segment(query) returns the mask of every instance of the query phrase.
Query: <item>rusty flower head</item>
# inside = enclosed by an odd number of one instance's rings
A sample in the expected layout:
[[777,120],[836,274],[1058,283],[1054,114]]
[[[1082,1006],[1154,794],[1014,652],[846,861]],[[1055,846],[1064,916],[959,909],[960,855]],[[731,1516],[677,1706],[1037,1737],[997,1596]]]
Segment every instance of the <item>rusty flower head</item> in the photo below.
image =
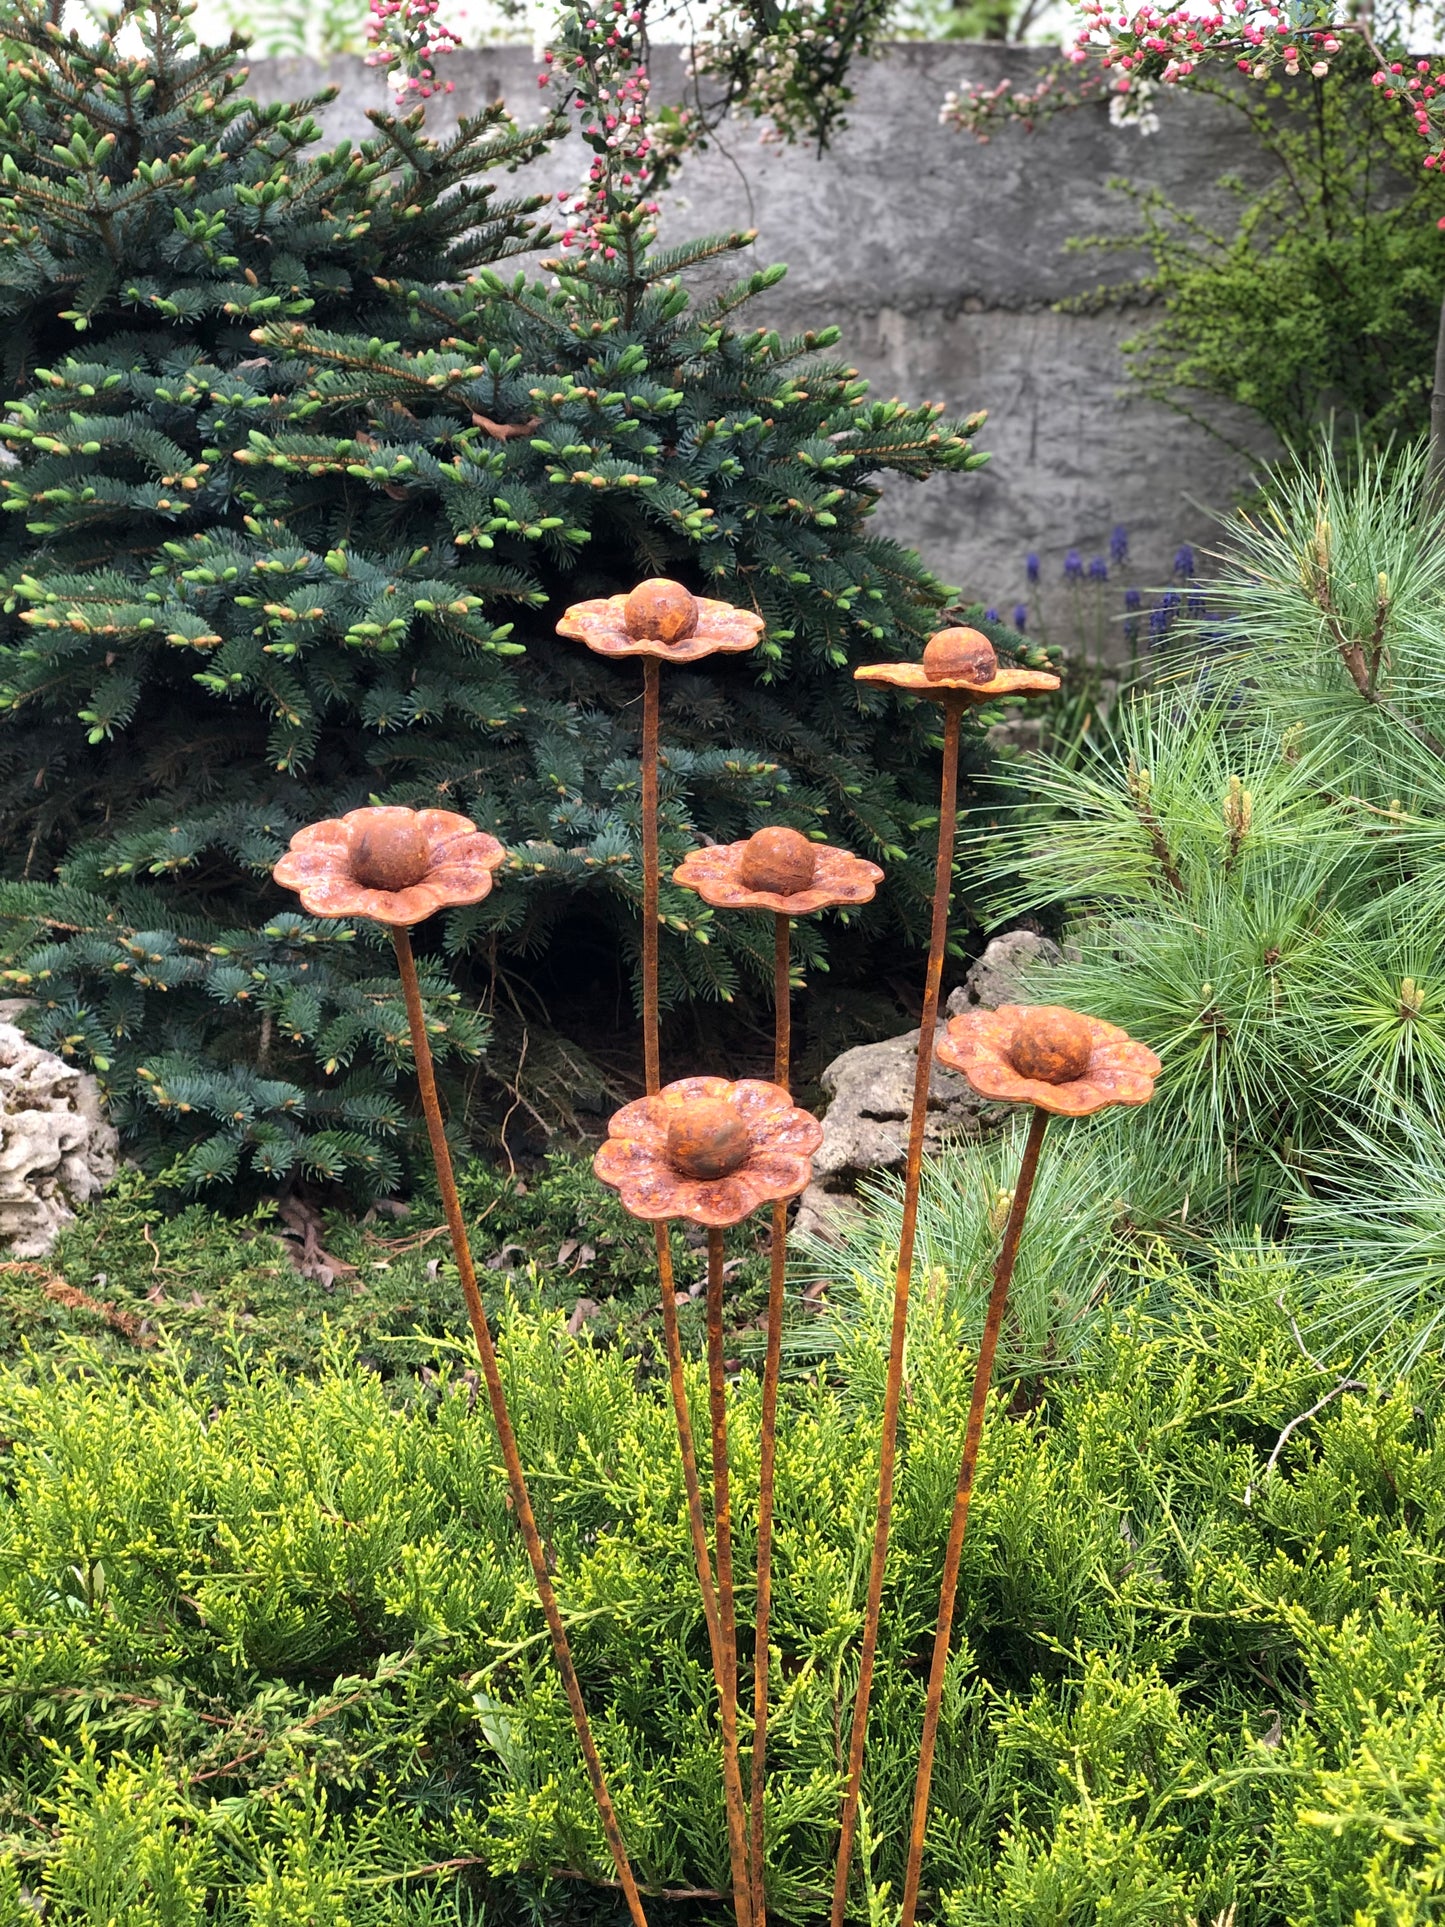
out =
[[884,874],[877,865],[838,848],[813,843],[796,830],[773,825],[740,842],[694,849],[673,873],[673,881],[695,892],[713,907],[767,911],[794,917],[825,909],[869,902]]
[[684,586],[663,577],[643,581],[628,594],[583,601],[570,606],[557,624],[558,635],[585,643],[591,650],[609,657],[646,656],[686,664],[720,652],[742,652],[754,648],[764,628],[762,617],[724,602],[695,596]]
[[306,913],[323,918],[364,917],[392,926],[410,926],[447,907],[476,903],[490,894],[494,871],[506,856],[502,844],[461,815],[444,810],[380,806],[355,809],[342,817],[307,826],[293,836],[289,849],[272,870],[276,882],[299,893]]
[[1032,1104],[1060,1116],[1085,1117],[1114,1105],[1138,1106],[1150,1100],[1161,1065],[1156,1055],[1117,1026],[1058,1006],[1003,1005],[996,1010],[974,1009],[951,1019],[934,1047],[939,1062],[962,1073],[977,1092],[987,1097]]
[[926,645],[921,663],[891,662],[861,666],[854,671],[856,680],[890,685],[935,700],[958,700],[980,705],[1007,696],[1050,692],[1060,687],[1060,677],[1047,672],[1000,667],[993,645],[981,632],[964,626],[938,631]]
[[617,1189],[624,1208],[635,1218],[652,1221],[682,1218],[709,1228],[734,1225],[764,1204],[796,1197],[811,1180],[811,1157],[822,1140],[822,1127],[812,1115],[794,1106],[786,1089],[768,1082],[700,1076],[680,1080],[621,1108],[609,1121],[609,1138],[596,1153],[593,1170],[601,1181]]

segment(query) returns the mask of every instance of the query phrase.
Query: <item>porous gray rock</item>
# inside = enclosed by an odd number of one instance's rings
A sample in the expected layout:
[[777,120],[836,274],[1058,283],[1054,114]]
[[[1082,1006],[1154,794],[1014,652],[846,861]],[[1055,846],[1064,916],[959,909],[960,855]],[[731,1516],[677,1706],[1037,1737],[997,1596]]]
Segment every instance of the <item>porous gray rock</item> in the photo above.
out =
[[[904,1168],[916,1070],[918,1030],[846,1051],[826,1067],[819,1080],[829,1101],[823,1120],[823,1141],[813,1160],[813,1180],[800,1200],[795,1229],[826,1237],[842,1215],[856,1208],[857,1182],[867,1175]],[[1022,974],[1031,966],[1060,963],[1063,954],[1053,942],[1028,930],[1014,930],[992,940],[947,1001],[947,1014],[1026,1000]],[[948,1141],[978,1136],[1006,1114],[1007,1109],[978,1096],[960,1074],[933,1063],[924,1138],[925,1155],[935,1155]]]
[[21,1259],[45,1255],[78,1206],[96,1197],[115,1174],[119,1149],[117,1134],[106,1118],[99,1088],[94,1079],[33,1043],[12,1023],[0,1022],[0,1246]]
[[[819,1082],[830,1101],[823,1119],[823,1140],[812,1161],[812,1181],[799,1203],[796,1230],[827,1235],[832,1221],[856,1207],[855,1192],[859,1180],[867,1175],[904,1168],[916,1070],[919,1031],[846,1050],[824,1069]],[[924,1144],[926,1156],[936,1154],[947,1140],[980,1134],[982,1114],[990,1108],[961,1075],[935,1063],[931,1072]]]
[[1055,966],[1064,960],[1064,954],[1056,943],[1028,929],[1017,929],[993,938],[968,971],[962,984],[951,993],[945,1007],[949,1017],[973,1008],[996,1009],[1007,1003],[1037,1001],[1026,982],[1026,975],[1040,966]]

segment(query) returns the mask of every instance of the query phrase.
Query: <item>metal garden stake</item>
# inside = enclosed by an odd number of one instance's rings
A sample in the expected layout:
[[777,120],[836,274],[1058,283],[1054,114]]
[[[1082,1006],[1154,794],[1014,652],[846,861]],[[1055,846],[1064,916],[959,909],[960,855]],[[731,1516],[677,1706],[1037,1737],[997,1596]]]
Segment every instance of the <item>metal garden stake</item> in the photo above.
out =
[[1047,692],[1059,688],[1059,677],[1043,672],[999,668],[993,645],[979,632],[965,627],[940,631],[927,643],[921,663],[888,662],[856,669],[857,680],[887,685],[942,703],[944,711],[943,763],[930,943],[908,1142],[904,1202],[893,1301],[880,1449],[878,1496],[868,1582],[831,1909],[831,1927],[842,1927],[855,1837],[892,1508],[899,1407],[927,1104],[948,922],[957,813],[957,765],[963,710],[1012,695]]
[[[724,1778],[734,1905],[738,1927],[753,1927],[747,1812],[743,1803],[738,1756],[737,1655],[723,1345],[723,1231],[769,1202],[784,1203],[804,1189],[811,1178],[810,1160],[822,1137],[821,1127],[810,1114],[794,1106],[785,1088],[763,1081],[697,1077],[678,1081],[621,1109],[609,1122],[609,1136],[593,1161],[597,1177],[618,1190],[623,1207],[635,1217],[661,1224],[665,1294],[672,1284],[666,1221],[685,1219],[706,1229],[708,1356],[717,1576],[713,1647],[724,1747]],[[696,1564],[705,1599],[712,1586],[701,1508],[688,1504]]]
[[1084,1117],[1114,1105],[1139,1105],[1149,1101],[1160,1066],[1157,1056],[1117,1027],[1058,1006],[1005,1006],[997,1010],[972,1010],[952,1019],[935,1047],[938,1061],[961,1073],[982,1096],[1032,1105],[1032,1114],[995,1271],[979,1347],[946,1551],[914,1796],[900,1927],[914,1927],[937,1733],[949,1652],[958,1574],[998,1342],[1048,1116]]
[[[674,872],[674,882],[693,890],[713,907],[771,912],[774,924],[775,1084],[786,1091],[790,1086],[791,1028],[791,924],[793,917],[870,901],[884,873],[877,866],[846,851],[812,843],[798,831],[780,826],[765,828],[744,841],[695,849]],[[770,1283],[761,1424],[754,1674],[754,1719],[750,1785],[750,1883],[754,1927],[765,1927],[765,1797],[776,1431],[786,1264],[787,1202],[780,1200],[773,1205],[770,1250]]]
[[371,806],[301,829],[273,871],[276,882],[299,893],[303,909],[317,918],[365,917],[387,926],[393,940],[411,1036],[419,1089],[448,1229],[504,1462],[514,1510],[523,1538],[594,1797],[623,1894],[635,1927],[646,1927],[646,1918],[589,1722],[533,1508],[471,1254],[439,1102],[409,927],[443,908],[479,902],[491,892],[494,872],[506,855],[501,844],[462,815],[438,810]]

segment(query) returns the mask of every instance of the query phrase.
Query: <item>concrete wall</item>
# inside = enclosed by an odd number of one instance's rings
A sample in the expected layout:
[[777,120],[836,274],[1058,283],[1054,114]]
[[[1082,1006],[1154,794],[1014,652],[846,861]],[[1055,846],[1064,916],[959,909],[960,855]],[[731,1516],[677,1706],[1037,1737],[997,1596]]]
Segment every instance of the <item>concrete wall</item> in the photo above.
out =
[[[1157,135],[1110,126],[1103,103],[1064,117],[1031,136],[1005,127],[986,145],[939,126],[938,103],[962,79],[1023,83],[1044,57],[1035,51],[965,43],[901,43],[861,73],[852,125],[827,156],[760,144],[756,122],[731,122],[711,151],[688,162],[664,211],[665,237],[756,226],[758,262],[785,261],[790,271],[758,316],[783,329],[840,324],[844,349],[882,396],[941,399],[951,412],[990,411],[979,445],[993,452],[989,468],[972,475],[890,485],[881,516],[889,531],[916,545],[944,579],[1006,609],[1024,593],[1023,554],[1041,549],[1056,635],[1068,608],[1058,584],[1063,550],[1103,551],[1115,522],[1129,527],[1135,577],[1145,584],[1166,579],[1178,542],[1211,540],[1212,510],[1227,506],[1247,475],[1247,461],[1195,426],[1128,393],[1118,343],[1140,324],[1140,312],[1058,316],[1051,304],[1130,271],[1130,258],[1066,251],[1071,236],[1128,232],[1131,208],[1107,183],[1116,176],[1157,187],[1207,216],[1233,222],[1218,176],[1261,164],[1238,146],[1238,124],[1226,108],[1193,98],[1162,102]],[[251,86],[260,98],[294,97],[337,85],[341,96],[321,114],[330,138],[368,133],[364,110],[389,104],[383,79],[357,59],[256,61]],[[446,66],[456,91],[431,112],[436,133],[481,102],[504,97],[521,120],[537,114],[536,65],[524,46],[458,53]],[[569,187],[581,176],[583,148],[571,140],[529,173],[537,190]],[[653,71],[657,98],[681,99],[684,82],[676,50],[662,48]],[[1246,416],[1225,423],[1242,439],[1259,441]]]

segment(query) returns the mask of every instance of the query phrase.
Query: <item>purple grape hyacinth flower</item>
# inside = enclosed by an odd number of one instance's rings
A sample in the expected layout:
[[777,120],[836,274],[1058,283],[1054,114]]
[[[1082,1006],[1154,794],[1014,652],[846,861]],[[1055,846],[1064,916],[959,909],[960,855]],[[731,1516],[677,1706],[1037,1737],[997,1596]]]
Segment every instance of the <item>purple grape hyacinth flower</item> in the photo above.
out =
[[1040,559],[1038,553],[1030,550],[1025,559],[1026,578],[1031,585],[1037,584],[1040,578]]
[[1132,613],[1140,610],[1142,606],[1142,594],[1138,588],[1132,585],[1125,589],[1124,600],[1124,606],[1126,610]]
[[1103,582],[1108,580],[1109,572],[1108,564],[1102,556],[1093,557],[1088,566],[1088,575],[1091,581]]
[[996,608],[990,607],[984,611],[984,620],[990,622],[997,623],[1001,620],[999,612]]
[[1174,574],[1186,580],[1192,578],[1196,570],[1196,556],[1192,545],[1183,542],[1177,550],[1174,559]]
[[1109,546],[1111,559],[1116,566],[1122,566],[1128,558],[1128,532],[1124,525],[1116,523],[1111,532]]
[[1084,571],[1084,565],[1080,552],[1075,548],[1070,548],[1066,553],[1063,565],[1064,578],[1069,581],[1076,582],[1082,578]]
[[1014,628],[1021,634],[1027,633],[1028,609],[1026,603],[1020,602],[1014,606],[1012,613],[1012,620]]

